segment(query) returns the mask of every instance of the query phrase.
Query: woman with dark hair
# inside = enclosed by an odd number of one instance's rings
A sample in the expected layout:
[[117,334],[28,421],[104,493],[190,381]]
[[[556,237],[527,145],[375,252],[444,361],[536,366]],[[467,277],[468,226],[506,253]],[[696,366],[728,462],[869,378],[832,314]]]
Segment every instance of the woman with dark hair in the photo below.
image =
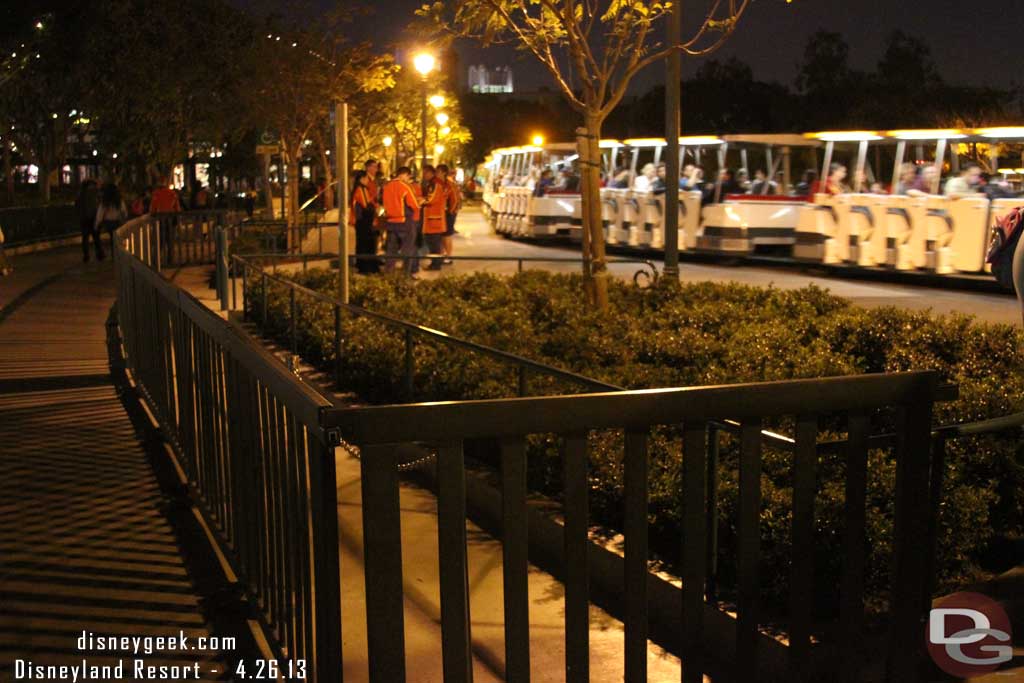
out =
[[[114,248],[115,230],[124,222],[127,212],[119,190],[114,183],[106,183],[102,188],[94,225],[99,240],[105,230],[109,232],[111,243],[111,252]],[[101,253],[98,258],[103,258]]]
[[355,173],[352,191],[349,199],[350,205],[349,224],[354,226],[356,235],[356,243],[355,254],[360,255],[373,255],[373,258],[357,258],[356,264],[357,270],[360,274],[371,274],[379,272],[379,262],[376,257],[377,235],[373,228],[376,216],[376,203],[371,190],[370,177],[366,171],[360,170]]

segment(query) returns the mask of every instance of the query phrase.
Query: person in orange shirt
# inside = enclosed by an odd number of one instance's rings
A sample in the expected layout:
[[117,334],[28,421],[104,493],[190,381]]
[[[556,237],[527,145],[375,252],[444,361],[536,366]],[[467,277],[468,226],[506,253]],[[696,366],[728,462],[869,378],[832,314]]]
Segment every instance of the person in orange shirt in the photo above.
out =
[[149,214],[164,213],[177,213],[181,211],[181,206],[178,194],[174,189],[170,188],[166,178],[162,178],[156,187],[153,188],[150,203]]
[[[447,182],[441,174],[439,167],[437,175],[424,182],[423,231],[424,238],[428,251],[432,255],[443,255],[443,240],[447,225],[446,214],[448,199],[448,193]],[[443,258],[436,257],[431,259],[428,270],[441,270]]]
[[355,175],[354,184],[350,198],[349,224],[355,228],[356,236],[355,254],[360,255],[372,255],[372,258],[358,258],[356,262],[357,271],[361,274],[370,274],[379,272],[379,262],[376,257],[377,239],[374,224],[376,217],[376,204],[370,190],[370,183],[368,174],[364,171],[357,171]]
[[[383,189],[383,201],[387,234],[386,255],[392,257],[400,255],[405,257],[405,271],[411,276],[413,272],[413,262],[417,252],[416,242],[417,224],[420,214],[420,203],[410,183],[411,172],[409,168],[404,166],[397,169],[396,177],[387,183]],[[388,262],[388,268],[394,268],[396,259],[392,258]]]
[[445,256],[444,263],[449,264],[454,263],[450,258],[453,254],[453,237],[456,233],[455,226],[456,218],[461,206],[461,191],[451,174],[447,165],[441,164],[437,169],[439,178],[443,181],[446,195],[445,208],[445,230],[442,242],[442,250]]

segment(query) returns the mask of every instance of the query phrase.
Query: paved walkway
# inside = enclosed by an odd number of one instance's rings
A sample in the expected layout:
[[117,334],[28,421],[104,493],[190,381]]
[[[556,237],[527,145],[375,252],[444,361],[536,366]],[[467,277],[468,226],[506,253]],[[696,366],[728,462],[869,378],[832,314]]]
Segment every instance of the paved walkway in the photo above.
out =
[[85,657],[91,665],[111,665],[123,658],[125,680],[134,680],[133,659],[142,659],[147,666],[199,665],[202,679],[218,679],[224,676],[221,656],[204,648],[181,652],[161,651],[145,654],[99,652],[77,646],[84,630],[102,635],[169,636],[183,632],[190,647],[199,648],[199,638],[211,635],[196,588],[183,559],[176,532],[163,511],[165,500],[147,455],[118,395],[109,366],[105,325],[114,296],[111,261],[83,265],[75,248],[18,257],[15,276],[0,279],[0,469],[0,671],[0,680],[10,680],[15,659],[31,660],[36,666],[79,665]]

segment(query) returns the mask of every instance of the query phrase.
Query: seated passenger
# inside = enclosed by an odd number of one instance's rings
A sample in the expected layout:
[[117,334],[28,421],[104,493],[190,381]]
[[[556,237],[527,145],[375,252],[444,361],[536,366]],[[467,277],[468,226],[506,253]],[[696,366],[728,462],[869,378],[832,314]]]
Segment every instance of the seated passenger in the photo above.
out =
[[743,193],[749,193],[751,185],[748,169],[740,168],[735,174],[735,180],[739,188],[739,191]]
[[703,186],[704,176],[704,170],[702,166],[689,164],[684,169],[684,173],[680,178],[680,189],[690,191],[701,191]]
[[992,176],[988,174],[982,174],[983,183],[981,188],[984,193],[990,200],[1008,198],[1015,198],[1018,196],[1004,176],[1000,175]]
[[634,191],[646,192],[651,191],[653,184],[657,174],[655,165],[652,163],[647,163],[643,168],[641,174],[635,178],[633,187]]
[[759,169],[755,171],[754,180],[750,187],[749,194],[754,195],[772,196],[778,194],[778,186],[776,182],[768,180],[765,171]]
[[909,196],[923,196],[937,193],[940,187],[941,179],[938,171],[934,165],[926,165],[921,170],[916,185],[907,189],[905,193]]
[[921,190],[921,179],[918,172],[918,167],[912,163],[903,163],[900,168],[898,180],[894,189],[894,194],[901,195],[906,195],[911,190],[916,189]]
[[550,189],[554,183],[554,175],[551,169],[544,169],[533,190],[533,196],[538,197],[543,197]]
[[796,185],[795,192],[795,196],[809,197],[813,195],[817,190],[819,184],[817,174],[814,170],[806,170],[803,175],[800,182]]
[[615,172],[615,173],[608,187],[619,189],[628,189],[630,173],[629,169],[625,168],[622,168]]
[[977,194],[981,192],[980,184],[981,178],[981,169],[979,165],[975,163],[969,163],[961,172],[959,176],[950,179],[945,183],[944,194],[952,198],[957,198]]
[[871,194],[888,194],[886,189],[881,182],[877,181],[872,182],[868,191]]
[[665,164],[659,164],[657,168],[657,174],[651,186],[651,190],[653,194],[658,195],[665,194],[667,189],[666,180],[666,175],[667,173]]
[[829,175],[822,190],[826,194],[832,196],[847,193],[851,190],[844,182],[847,175],[847,169],[844,164],[834,163],[830,166]]

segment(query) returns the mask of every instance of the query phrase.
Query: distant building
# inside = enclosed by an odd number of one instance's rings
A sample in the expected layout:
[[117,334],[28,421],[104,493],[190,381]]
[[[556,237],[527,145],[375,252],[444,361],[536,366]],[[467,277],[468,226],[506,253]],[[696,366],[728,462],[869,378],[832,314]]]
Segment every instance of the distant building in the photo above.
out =
[[472,93],[493,94],[509,94],[514,92],[513,81],[513,75],[511,67],[501,66],[491,68],[481,65],[468,67],[468,88]]

